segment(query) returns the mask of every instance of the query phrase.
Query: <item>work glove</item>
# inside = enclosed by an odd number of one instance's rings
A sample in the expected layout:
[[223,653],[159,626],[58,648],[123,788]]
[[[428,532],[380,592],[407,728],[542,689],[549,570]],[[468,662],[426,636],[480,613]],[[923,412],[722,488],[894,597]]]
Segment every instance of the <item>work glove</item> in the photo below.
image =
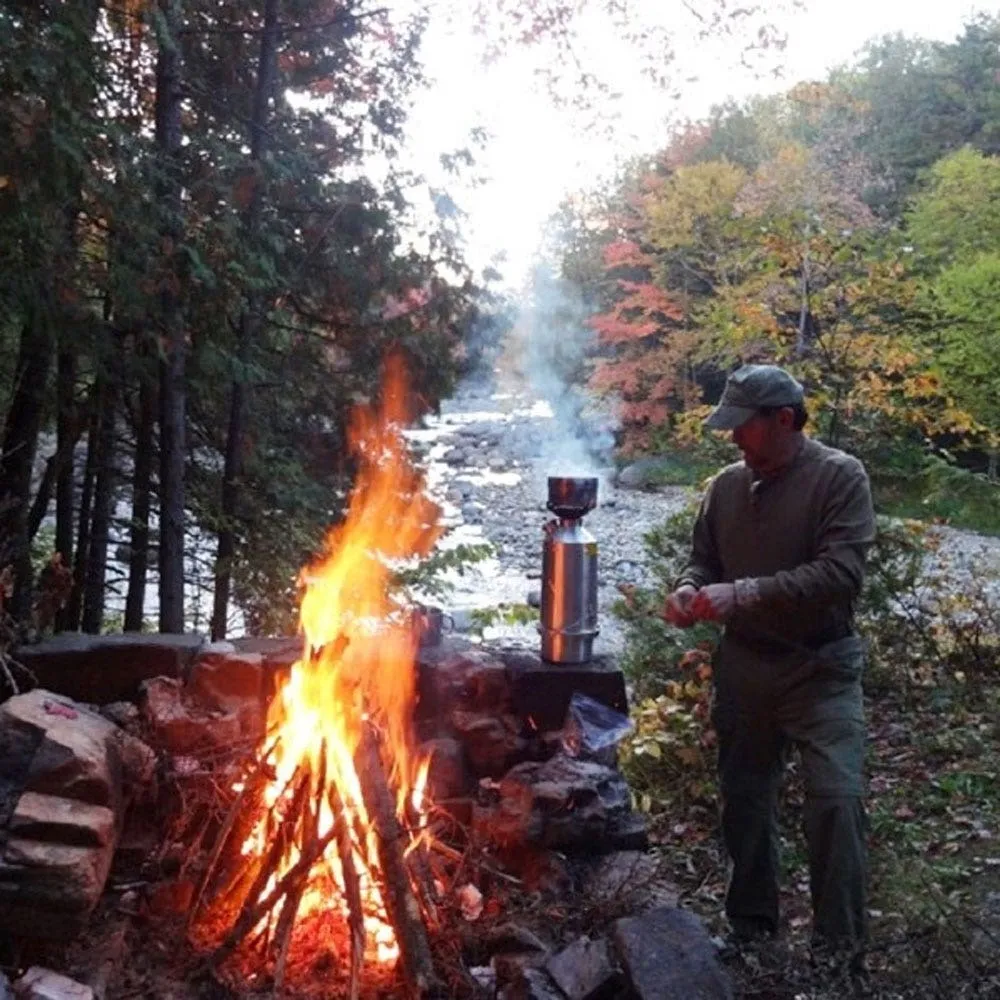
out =
[[698,592],[696,587],[686,584],[679,587],[667,596],[664,609],[664,618],[671,624],[680,628],[688,628],[694,625],[696,620],[691,611],[691,606]]
[[737,607],[736,589],[733,583],[719,583],[706,586],[697,591],[689,606],[689,612],[695,621],[705,621],[726,622],[731,616]]

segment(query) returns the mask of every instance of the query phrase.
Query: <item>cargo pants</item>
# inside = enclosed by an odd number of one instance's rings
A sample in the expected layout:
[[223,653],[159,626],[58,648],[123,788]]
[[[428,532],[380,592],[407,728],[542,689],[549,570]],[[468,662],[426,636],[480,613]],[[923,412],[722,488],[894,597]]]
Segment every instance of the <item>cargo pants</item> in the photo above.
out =
[[864,724],[861,681],[865,648],[855,635],[823,647],[807,660],[803,653],[779,649],[762,650],[760,645],[726,635],[716,661],[713,720],[718,736],[723,838],[733,865],[725,909],[737,933],[776,932],[779,918],[779,847],[777,821],[778,788],[789,746],[799,747],[806,794],[804,812],[816,944],[857,953],[863,948],[867,927],[867,879],[866,816],[863,801]]

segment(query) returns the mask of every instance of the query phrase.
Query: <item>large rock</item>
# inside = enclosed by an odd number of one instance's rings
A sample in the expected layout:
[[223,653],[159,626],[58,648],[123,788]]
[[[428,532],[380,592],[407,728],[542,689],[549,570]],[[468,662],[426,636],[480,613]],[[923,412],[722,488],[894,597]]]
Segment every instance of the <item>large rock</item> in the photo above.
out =
[[242,736],[240,719],[234,713],[204,708],[196,703],[186,694],[180,681],[160,676],[142,684],[140,707],[151,745],[175,755],[196,755],[231,748]]
[[94,1000],[93,990],[87,986],[51,970],[33,965],[14,985],[14,995],[20,1000]]
[[565,996],[555,985],[544,970],[528,968],[521,971],[518,977],[512,982],[504,987],[500,995],[501,1000],[565,1000]]
[[452,724],[463,745],[474,774],[478,777],[498,777],[514,764],[524,759],[528,743],[521,735],[521,725],[518,718],[509,714],[500,714],[455,710],[451,717]]
[[427,781],[427,789],[432,801],[439,802],[468,795],[471,790],[472,783],[462,745],[456,740],[448,738],[437,738],[422,743],[420,749],[421,758],[429,758],[429,767]]
[[20,779],[17,795],[29,791],[110,808],[117,814],[134,789],[145,785],[152,776],[155,758],[147,746],[95,712],[46,690],[36,689],[0,704],[0,736],[21,744],[21,752],[12,756],[0,755],[0,801],[4,790]]
[[0,704],[0,752],[0,772],[0,927],[20,936],[62,939],[73,937],[84,927],[104,887],[129,798],[152,777],[155,759],[149,748],[101,716],[51,692],[38,689]]
[[664,472],[669,463],[665,458],[647,457],[639,459],[621,469],[616,479],[616,486],[623,489],[650,489],[662,483]]
[[594,762],[558,755],[545,762],[524,762],[510,769],[499,782],[480,783],[484,800],[474,811],[474,825],[480,835],[502,847],[509,848],[531,843],[555,849],[598,852],[618,846],[614,834],[616,826],[630,812],[630,793],[624,778],[617,770]]
[[607,909],[619,907],[618,911],[633,915],[666,906],[676,906],[680,890],[662,873],[660,861],[653,855],[640,850],[620,850],[601,857],[583,879],[581,889],[593,904],[600,905]]
[[603,939],[592,940],[585,936],[578,939],[565,949],[554,956],[546,964],[545,969],[569,1000],[600,1000],[617,994],[622,976],[613,959],[607,941]]
[[503,712],[510,702],[510,691],[505,664],[489,651],[461,639],[450,637],[439,645],[420,648],[418,653],[417,680],[418,701],[416,711],[417,720],[438,724],[457,709],[468,712]]
[[40,643],[18,647],[14,657],[34,674],[41,688],[86,703],[99,705],[124,700],[136,700],[142,681],[158,676],[178,678],[185,677],[196,653],[204,643],[204,637],[196,634],[151,634],[131,633],[103,636],[95,636],[76,633],[61,633]]
[[235,715],[239,722],[241,734],[245,739],[261,739],[265,729],[264,679],[263,656],[259,653],[236,652],[230,644],[217,643],[207,647],[199,653],[192,667],[187,688],[195,700],[208,709]]
[[733,990],[731,982],[719,963],[715,948],[707,932],[695,916],[684,910],[665,906],[641,916],[627,917],[616,921],[613,928],[613,941],[638,1000],[732,1000]]

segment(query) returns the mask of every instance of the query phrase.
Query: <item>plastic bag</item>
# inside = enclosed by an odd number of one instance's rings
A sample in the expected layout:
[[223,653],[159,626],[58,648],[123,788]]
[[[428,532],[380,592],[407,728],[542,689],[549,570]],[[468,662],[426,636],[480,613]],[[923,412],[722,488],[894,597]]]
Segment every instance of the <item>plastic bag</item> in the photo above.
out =
[[595,754],[615,745],[631,732],[634,727],[630,718],[579,692],[574,692],[569,704],[563,730],[562,740],[565,751],[574,757],[582,753]]

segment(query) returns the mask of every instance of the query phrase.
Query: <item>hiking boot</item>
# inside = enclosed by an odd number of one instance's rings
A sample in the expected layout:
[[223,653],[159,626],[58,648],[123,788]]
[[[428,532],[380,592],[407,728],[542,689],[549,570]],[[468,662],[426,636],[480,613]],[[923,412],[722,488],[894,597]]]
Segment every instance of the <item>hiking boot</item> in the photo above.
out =
[[779,937],[776,931],[766,922],[738,918],[731,921],[731,929],[719,949],[720,960],[724,962],[739,962],[757,968],[765,967],[772,968],[781,964],[788,953],[785,944]]
[[856,942],[832,942],[821,939],[814,939],[810,947],[810,965],[827,985],[839,984],[845,990],[850,989],[854,995],[865,995],[870,982],[866,961],[864,945]]

